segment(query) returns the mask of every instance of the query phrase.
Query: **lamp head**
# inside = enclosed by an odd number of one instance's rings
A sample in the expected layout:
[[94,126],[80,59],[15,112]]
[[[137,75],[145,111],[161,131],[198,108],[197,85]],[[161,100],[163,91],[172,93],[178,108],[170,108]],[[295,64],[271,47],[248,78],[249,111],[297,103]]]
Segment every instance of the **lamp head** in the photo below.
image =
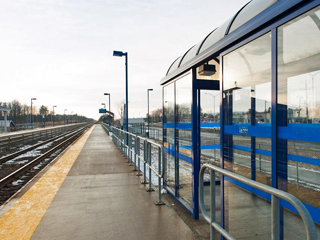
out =
[[148,91],[153,91],[153,89],[148,89]]
[[55,104],[53,107],[57,107]]
[[122,57],[123,55],[127,55],[121,51],[113,51],[113,56]]
[[110,95],[110,93],[104,93],[104,95]]
[[31,98],[31,100],[37,100],[37,98]]
[[210,76],[215,74],[216,72],[216,66],[214,65],[208,64],[204,64],[199,67],[199,72],[198,70],[199,75],[206,76]]

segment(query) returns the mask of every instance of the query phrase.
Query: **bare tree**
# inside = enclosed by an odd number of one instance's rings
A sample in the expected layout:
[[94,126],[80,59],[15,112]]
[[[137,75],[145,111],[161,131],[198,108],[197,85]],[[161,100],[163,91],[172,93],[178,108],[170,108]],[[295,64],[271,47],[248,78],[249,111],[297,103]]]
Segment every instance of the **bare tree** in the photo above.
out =
[[162,108],[158,108],[158,109],[152,111],[152,113],[150,115],[151,119],[150,117],[151,121],[157,122],[161,122],[162,120],[163,110]]
[[117,117],[120,118],[122,117],[124,109],[125,101],[124,99],[122,100],[116,104],[116,111],[118,111],[114,114],[117,114]]

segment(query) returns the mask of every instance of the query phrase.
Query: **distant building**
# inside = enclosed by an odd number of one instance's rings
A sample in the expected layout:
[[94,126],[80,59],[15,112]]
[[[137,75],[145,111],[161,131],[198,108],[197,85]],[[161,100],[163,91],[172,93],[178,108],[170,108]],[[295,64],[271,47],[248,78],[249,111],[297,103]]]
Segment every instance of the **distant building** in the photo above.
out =
[[[133,124],[144,124],[145,122],[145,118],[129,118],[128,121],[129,126]],[[123,125],[123,121],[125,120],[121,119],[120,120],[120,124]]]
[[[0,107],[0,112],[3,112],[4,114],[4,118],[3,125],[0,125],[0,127],[1,133],[4,129],[4,132],[7,132],[8,123],[6,122],[8,122],[7,118],[7,114],[12,110],[10,108],[2,107]],[[9,125],[10,127],[10,122]]]

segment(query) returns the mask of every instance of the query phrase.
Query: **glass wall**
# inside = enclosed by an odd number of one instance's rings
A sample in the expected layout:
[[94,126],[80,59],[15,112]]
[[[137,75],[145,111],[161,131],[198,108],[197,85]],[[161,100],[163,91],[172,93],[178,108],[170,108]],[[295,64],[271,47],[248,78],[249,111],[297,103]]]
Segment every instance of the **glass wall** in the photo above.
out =
[[[271,185],[271,104],[271,33],[266,34],[223,56],[223,108],[224,112],[223,121],[224,126],[223,147],[224,168],[228,170],[265,184]],[[234,236],[238,238],[246,238],[244,229],[249,226],[250,228],[259,229],[259,238],[270,238],[270,205],[265,201],[257,198],[239,188],[239,182],[226,178],[224,192],[224,198],[225,210],[224,214],[225,224],[225,228]],[[247,218],[241,213],[248,212]]]
[[176,126],[177,160],[178,172],[176,172],[178,177],[176,181],[177,185],[178,192],[178,196],[184,201],[188,203],[188,205],[193,206],[193,198],[192,194],[193,190],[192,177],[192,168],[193,170],[192,161],[192,140],[191,117],[192,91],[192,74],[189,74],[179,79],[176,83],[176,122],[177,122]]
[[[201,157],[201,164],[210,163],[220,167],[220,91],[216,90],[200,90],[200,125]],[[209,176],[205,175],[205,179],[209,180]]]
[[164,146],[166,154],[165,161],[165,171],[164,182],[168,190],[176,197],[193,213],[193,172],[192,149],[192,138],[191,115],[192,93],[192,76],[191,71],[180,78],[179,79],[163,88],[164,104]]
[[[224,75],[223,90],[224,124],[224,146],[225,168],[257,181],[270,184],[267,178],[271,174],[270,159],[271,142],[270,138],[271,122],[271,34],[268,33],[223,57],[223,77]],[[269,162],[269,164],[265,164],[257,171],[257,161],[264,162]]]
[[[278,28],[278,115],[280,116],[278,126],[278,167],[279,171],[278,176],[278,187],[283,190],[287,191],[306,203],[315,220],[320,221],[320,140],[320,48],[320,8],[318,7],[283,25]],[[287,236],[291,233],[286,232]]]
[[164,113],[163,144],[165,151],[165,171],[164,182],[170,190],[171,189],[174,193],[175,189],[175,160],[174,137],[174,83],[171,83],[163,88],[163,99]]

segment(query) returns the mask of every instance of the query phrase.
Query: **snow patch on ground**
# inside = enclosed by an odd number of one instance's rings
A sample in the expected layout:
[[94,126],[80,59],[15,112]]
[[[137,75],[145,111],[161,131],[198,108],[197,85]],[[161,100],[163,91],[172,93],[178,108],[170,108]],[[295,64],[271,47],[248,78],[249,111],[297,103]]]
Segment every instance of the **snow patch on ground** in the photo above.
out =
[[20,146],[19,150],[23,150],[28,148],[32,146],[30,145],[26,145],[21,147]]
[[44,145],[37,148],[35,149],[38,150],[45,149],[51,147],[53,143],[51,142],[49,143],[48,143]]
[[16,160],[23,158],[27,158],[36,157],[40,155],[41,154],[39,150],[35,149],[33,150],[28,152],[16,157],[16,158],[13,159],[7,162],[7,163],[11,163],[16,162]]
[[11,183],[13,184],[11,185],[19,185],[25,181],[20,179]]

